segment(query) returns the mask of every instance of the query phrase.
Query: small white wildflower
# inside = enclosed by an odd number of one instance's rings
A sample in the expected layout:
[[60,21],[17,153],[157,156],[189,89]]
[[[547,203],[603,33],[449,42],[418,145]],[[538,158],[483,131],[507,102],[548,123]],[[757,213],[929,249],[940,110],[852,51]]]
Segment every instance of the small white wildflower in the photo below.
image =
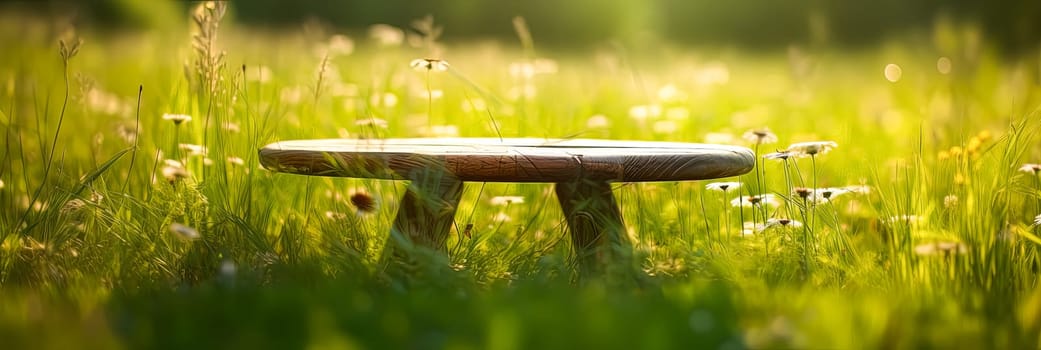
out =
[[655,122],[652,126],[652,131],[657,134],[671,134],[675,132],[678,128],[677,124],[671,120],[660,120]]
[[162,176],[169,182],[172,184],[180,180],[188,177],[189,175],[187,171],[181,162],[174,160],[166,159],[168,160],[164,160],[164,165],[161,171]]
[[135,126],[124,124],[119,124],[116,128],[116,134],[128,143],[132,143],[136,142],[138,133]]
[[826,153],[835,148],[838,147],[837,143],[833,141],[815,141],[811,142],[803,142],[790,145],[787,149],[787,151],[796,156],[813,156]]
[[724,192],[730,190],[734,190],[740,188],[742,184],[741,182],[714,182],[706,185],[706,190],[722,191]]
[[605,116],[601,114],[597,114],[592,116],[588,119],[586,124],[587,128],[592,129],[601,129],[609,127],[610,123],[609,119]]
[[682,102],[687,99],[687,95],[682,91],[672,84],[668,84],[663,86],[657,91],[657,95],[660,101],[664,103],[673,103]]
[[388,92],[382,93],[377,93],[370,96],[370,102],[372,106],[377,107],[385,107],[390,108],[396,106],[398,103],[398,97],[394,93]]
[[434,89],[428,90],[422,89],[424,90],[415,91],[413,95],[419,98],[426,100],[428,99],[433,100],[437,100],[441,99],[444,95],[443,90],[438,89]]
[[225,130],[232,133],[236,133],[240,132],[240,125],[234,122],[226,121],[228,122],[224,122],[222,126],[224,130]]
[[369,36],[382,46],[400,46],[404,40],[405,36],[404,31],[399,28],[385,24],[374,24],[369,29]]
[[226,279],[229,279],[234,277],[237,271],[237,267],[235,263],[230,259],[224,259],[221,264],[219,271],[221,276]]
[[527,62],[514,62],[510,63],[508,67],[509,73],[512,77],[520,79],[529,79],[535,76],[535,68],[534,64]]
[[694,78],[695,83],[699,86],[705,87],[717,85],[723,85],[728,83],[730,76],[728,67],[723,62],[714,62],[707,65],[705,68],[701,69],[695,73]]
[[947,255],[954,254],[963,254],[968,251],[968,247],[964,244],[959,242],[941,241],[937,242],[932,242],[918,245],[914,247],[914,252],[919,255],[923,256],[927,256],[941,254]]
[[558,72],[558,65],[556,61],[552,59],[542,58],[537,58],[534,60],[535,74],[554,74]]
[[512,217],[506,213],[500,212],[493,217],[493,221],[498,222],[508,222],[512,221]]
[[364,127],[371,126],[371,127],[386,128],[388,127],[388,123],[386,120],[379,118],[372,117],[370,118],[366,118],[355,121],[355,125]]
[[538,89],[536,85],[529,83],[521,85],[512,87],[507,93],[507,98],[514,101],[522,99],[531,99],[535,98],[538,94]]
[[941,74],[946,75],[950,73],[952,69],[952,62],[950,58],[946,57],[938,57],[936,65],[937,71]]
[[479,98],[472,98],[468,100],[464,100],[461,104],[461,109],[466,112],[482,112],[488,110],[487,103],[483,99]]
[[851,192],[849,189],[843,188],[828,187],[824,188],[810,189],[813,196],[812,200],[819,203],[826,203],[840,196]]
[[182,239],[189,240],[193,240],[197,239],[201,237],[200,233],[195,229],[180,223],[172,223],[169,228],[170,232],[174,234],[178,237]]
[[953,194],[952,194],[945,196],[943,200],[944,206],[944,207],[950,209],[956,207],[957,207],[959,200],[958,196]]
[[1019,170],[1020,171],[1034,174],[1036,175],[1041,174],[1041,164],[1027,163],[1020,167]]
[[454,125],[434,125],[430,127],[429,134],[435,137],[459,137],[460,133],[458,127]]
[[0,180],[0,189],[3,189],[5,186],[5,184],[1,178]]
[[299,103],[302,99],[304,92],[303,88],[298,86],[289,86],[281,89],[280,92],[280,100],[284,103],[288,105],[294,105]]
[[780,160],[784,161],[791,157],[792,157],[792,153],[788,151],[778,151],[776,152],[770,153],[763,155],[764,160],[765,159]]
[[162,120],[168,120],[172,121],[175,125],[179,125],[185,122],[189,122],[193,119],[190,115],[182,114],[171,114],[167,113],[162,116]]
[[326,211],[325,210],[324,215],[327,219],[335,221],[339,221],[346,220],[348,216],[345,213],[332,211]]
[[354,42],[348,37],[344,35],[337,34],[332,36],[329,40],[327,45],[328,53],[332,55],[341,56],[349,55],[353,52],[354,48]]
[[898,215],[896,216],[892,216],[885,219],[885,222],[892,223],[906,223],[914,225],[921,224],[925,222],[924,218],[918,215]]
[[780,205],[774,194],[762,194],[756,195],[742,196],[735,198],[730,202],[733,207],[756,207],[765,205],[771,207],[776,207]]
[[86,101],[89,108],[95,111],[106,114],[112,115],[129,114],[130,106],[126,103],[118,96],[92,87],[86,94]]
[[650,118],[654,118],[660,116],[662,112],[661,106],[656,105],[638,105],[632,106],[629,110],[629,116],[635,120],[642,121]]
[[863,194],[870,194],[871,190],[871,187],[866,185],[851,185],[843,187],[843,189],[850,193]]
[[766,224],[762,226],[761,231],[772,228],[781,227],[785,227],[798,228],[804,226],[801,222],[785,218],[771,218],[766,221]]
[[753,144],[759,145],[760,144],[767,144],[774,143],[778,141],[778,137],[767,128],[760,129],[754,129],[746,131],[741,137]]
[[666,119],[677,121],[683,121],[689,119],[690,115],[688,108],[679,106],[675,107],[671,107],[665,110],[665,115]]
[[443,72],[448,70],[449,66],[447,62],[439,59],[425,58],[411,60],[410,65],[414,70],[421,71],[426,71]]
[[518,196],[496,196],[490,199],[490,205],[503,206],[513,204],[517,204],[524,203],[524,197]]
[[1038,225],[1041,226],[1041,215],[1039,215],[1034,218],[1034,225]]
[[207,153],[207,149],[205,146],[193,144],[187,144],[183,143],[178,145],[181,150],[187,151],[189,156],[205,156]]
[[226,159],[228,163],[234,165],[238,166],[242,166],[245,165],[245,161],[241,158],[239,157],[231,156]]
[[273,73],[269,67],[265,66],[259,66],[255,68],[247,68],[245,74],[248,81],[260,83],[266,83],[270,81],[272,77]]
[[890,63],[885,66],[884,71],[884,75],[887,80],[894,83],[900,80],[902,76],[902,70],[899,65]]

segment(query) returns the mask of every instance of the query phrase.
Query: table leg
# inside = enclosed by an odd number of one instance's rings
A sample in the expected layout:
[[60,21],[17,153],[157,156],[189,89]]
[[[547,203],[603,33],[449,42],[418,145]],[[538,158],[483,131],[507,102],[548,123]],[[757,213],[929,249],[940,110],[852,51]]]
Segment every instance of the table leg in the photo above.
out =
[[622,217],[608,182],[588,180],[578,180],[573,182],[557,183],[555,187],[556,193],[570,230],[578,261],[580,273],[584,275],[601,271],[610,264],[617,264],[627,269],[632,255],[631,246],[622,221]]
[[446,251],[446,241],[452,227],[456,210],[461,198],[463,186],[462,182],[453,176],[442,172],[432,171],[413,176],[401,201],[391,231],[391,236],[388,245],[401,244],[409,245],[413,244],[427,247],[442,252]]

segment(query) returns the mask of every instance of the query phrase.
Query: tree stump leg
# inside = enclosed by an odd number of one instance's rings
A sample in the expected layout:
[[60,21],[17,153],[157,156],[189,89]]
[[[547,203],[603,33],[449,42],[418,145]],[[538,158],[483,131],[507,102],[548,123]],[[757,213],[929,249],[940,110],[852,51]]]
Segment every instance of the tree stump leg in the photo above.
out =
[[388,246],[397,245],[411,246],[416,245],[443,252],[447,251],[446,242],[454,221],[456,210],[462,195],[463,183],[455,177],[443,172],[431,172],[412,176],[404,196],[401,201],[394,221],[391,230]]
[[622,217],[608,182],[581,179],[573,182],[555,184],[555,190],[568,225],[578,261],[580,275],[584,276],[603,272],[612,263],[628,269],[632,253],[631,246],[622,221]]

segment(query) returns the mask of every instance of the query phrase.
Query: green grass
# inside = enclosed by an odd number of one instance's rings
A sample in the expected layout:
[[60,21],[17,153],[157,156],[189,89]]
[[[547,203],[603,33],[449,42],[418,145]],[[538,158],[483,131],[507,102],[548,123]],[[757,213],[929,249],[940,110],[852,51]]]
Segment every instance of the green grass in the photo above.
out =
[[[1041,214],[1041,179],[1017,168],[1041,161],[1038,139],[1041,66],[1036,58],[1001,58],[973,40],[972,29],[938,27],[931,40],[911,39],[857,52],[801,47],[785,54],[749,53],[734,49],[615,44],[592,52],[535,52],[533,44],[483,43],[440,47],[449,72],[415,71],[408,63],[431,55],[432,47],[381,46],[363,33],[354,33],[351,53],[329,44],[333,33],[319,29],[269,34],[223,22],[216,41],[193,50],[188,28],[170,28],[142,33],[96,33],[80,27],[79,52],[65,61],[58,52],[59,27],[46,20],[8,17],[1,21],[0,114],[4,139],[0,162],[0,337],[11,348],[186,348],[195,346],[304,348],[722,348],[1038,348],[1041,325],[1037,215]],[[430,136],[431,125],[455,125],[460,136],[630,139],[695,142],[729,142],[752,147],[740,137],[746,130],[769,127],[780,141],[757,148],[762,155],[801,141],[835,140],[839,148],[813,158],[792,159],[788,173],[793,187],[868,185],[870,193],[844,195],[827,204],[808,204],[791,193],[781,161],[761,161],[762,185],[753,174],[719,181],[743,181],[742,194],[774,193],[789,205],[769,212],[769,218],[790,218],[813,225],[767,230],[742,238],[740,220],[762,222],[762,214],[725,207],[736,194],[705,190],[706,182],[616,184],[615,189],[640,266],[634,278],[624,265],[598,277],[578,276],[562,213],[548,184],[467,184],[456,219],[459,227],[474,224],[469,236],[453,230],[448,255],[419,250],[406,261],[379,259],[404,185],[400,182],[276,174],[259,168],[256,150],[280,139]],[[348,198],[359,190],[373,195],[379,209],[358,215]],[[181,160],[187,175],[169,182],[164,176],[165,159]],[[557,68],[529,78],[510,73],[535,64],[536,58]],[[201,237],[190,241],[170,232],[174,222],[196,229]],[[882,72],[887,64],[899,64],[903,75],[893,83]],[[953,251],[922,255],[932,242],[948,243]],[[523,203],[493,205],[494,196],[522,196]],[[189,114],[193,120],[175,126],[163,114]],[[205,145],[206,155],[192,155],[178,143]],[[949,57],[953,68],[945,75],[936,68],[938,57]],[[588,125],[593,115],[604,115],[607,126]],[[441,91],[440,98],[428,99],[428,88]],[[370,125],[374,117],[386,121],[386,128]],[[640,110],[661,110],[640,120]]]

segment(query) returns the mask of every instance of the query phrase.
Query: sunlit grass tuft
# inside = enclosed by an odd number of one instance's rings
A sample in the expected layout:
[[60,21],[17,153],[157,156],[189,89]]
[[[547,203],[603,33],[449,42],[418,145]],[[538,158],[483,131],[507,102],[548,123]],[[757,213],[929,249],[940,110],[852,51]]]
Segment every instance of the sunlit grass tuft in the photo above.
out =
[[[128,347],[191,346],[210,339],[234,348],[274,342],[285,347],[332,344],[379,348],[516,346],[522,348],[819,348],[884,347],[1037,348],[1038,296],[1041,195],[1037,144],[1039,87],[1024,82],[1029,64],[1005,65],[987,52],[946,52],[915,41],[857,53],[798,47],[785,55],[755,55],[673,47],[661,53],[625,52],[616,47],[589,53],[537,51],[524,19],[514,20],[524,50],[502,45],[449,45],[439,41],[443,30],[431,17],[418,20],[409,31],[388,25],[372,26],[365,37],[319,27],[310,32],[257,33],[223,21],[224,2],[198,4],[192,11],[193,26],[127,36],[83,31],[60,42],[46,35],[48,24],[25,20],[25,33],[0,32],[15,54],[0,57],[0,117],[4,138],[0,166],[0,333],[17,347],[69,338]],[[426,136],[592,138],[728,143],[753,147],[758,161],[754,173],[717,181],[613,185],[637,262],[596,279],[578,275],[573,247],[551,184],[467,184],[444,253],[414,248],[405,258],[383,254],[405,185],[397,181],[292,176],[260,168],[256,149],[277,140],[337,137],[371,139]]]

